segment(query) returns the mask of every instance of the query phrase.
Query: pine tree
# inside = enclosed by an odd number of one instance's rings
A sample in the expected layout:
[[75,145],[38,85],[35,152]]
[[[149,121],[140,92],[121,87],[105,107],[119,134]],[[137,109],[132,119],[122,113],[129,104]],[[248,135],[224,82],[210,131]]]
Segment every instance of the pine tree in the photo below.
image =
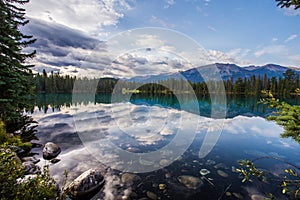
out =
[[1,66],[0,75],[0,86],[1,90],[0,95],[0,100],[1,104],[0,109],[0,119],[5,122],[7,131],[10,132],[20,129],[24,125],[26,117],[22,115],[23,110],[28,107],[29,95],[33,93],[33,88],[29,79],[32,75],[30,68],[33,66],[25,64],[26,59],[33,57],[35,55],[35,51],[30,53],[26,53],[22,50],[27,46],[35,41],[31,36],[23,34],[19,29],[20,26],[26,25],[29,21],[24,18],[25,10],[16,6],[18,5],[28,3],[28,0],[0,0],[0,37],[0,68]]

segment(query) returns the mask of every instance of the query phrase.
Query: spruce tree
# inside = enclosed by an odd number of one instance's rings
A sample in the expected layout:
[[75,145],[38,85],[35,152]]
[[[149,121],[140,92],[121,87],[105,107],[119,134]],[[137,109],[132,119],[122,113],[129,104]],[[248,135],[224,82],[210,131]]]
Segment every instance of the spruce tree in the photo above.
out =
[[36,40],[31,38],[32,36],[23,34],[20,30],[20,27],[26,25],[29,21],[24,17],[25,13],[25,9],[19,7],[23,4],[28,3],[28,0],[0,0],[0,44],[0,68],[1,66],[0,75],[0,104],[1,102],[0,111],[0,120],[5,122],[7,131],[10,132],[16,131],[26,124],[26,116],[22,115],[24,109],[28,107],[29,97],[33,92],[33,88],[30,81],[32,74],[31,69],[32,65],[26,64],[26,59],[31,58],[35,55],[35,51],[27,53],[23,49]]

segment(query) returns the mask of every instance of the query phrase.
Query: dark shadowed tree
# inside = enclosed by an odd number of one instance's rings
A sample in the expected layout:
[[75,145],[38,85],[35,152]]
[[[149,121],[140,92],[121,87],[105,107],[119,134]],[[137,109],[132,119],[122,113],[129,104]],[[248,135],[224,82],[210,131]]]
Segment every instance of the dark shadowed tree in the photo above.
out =
[[300,7],[300,0],[276,0],[277,4],[277,6],[278,6],[282,8],[286,7],[285,8],[293,7],[295,9],[299,9]]
[[29,21],[24,18],[25,12],[24,8],[17,7],[28,2],[28,0],[0,0],[0,69],[0,111],[0,119],[4,121],[8,132],[12,132],[19,129],[24,125],[26,116],[22,115],[24,109],[28,107],[29,97],[33,90],[30,80],[32,74],[30,68],[33,66],[26,64],[26,59],[33,57],[36,51],[25,53],[24,48],[35,41],[31,36],[23,34],[19,28],[27,24]]

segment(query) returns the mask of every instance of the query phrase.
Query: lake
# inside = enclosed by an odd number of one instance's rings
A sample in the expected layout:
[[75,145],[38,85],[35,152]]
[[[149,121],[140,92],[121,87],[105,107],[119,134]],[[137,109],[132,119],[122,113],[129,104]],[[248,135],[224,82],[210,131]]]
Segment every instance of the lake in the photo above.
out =
[[[64,170],[69,171],[69,180],[72,180],[85,171],[103,164],[112,168],[105,179],[105,187],[92,199],[242,199],[249,199],[265,195],[270,192],[280,196],[281,190],[278,186],[279,182],[274,181],[263,184],[257,181],[242,183],[242,177],[234,170],[239,167],[237,161],[246,158],[251,160],[261,157],[274,157],[300,166],[300,151],[299,144],[290,139],[279,138],[284,129],[274,123],[263,119],[272,112],[267,106],[256,103],[259,99],[255,97],[228,97],[226,103],[226,118],[211,118],[212,100],[208,97],[198,97],[197,101],[200,112],[194,109],[192,103],[186,95],[181,103],[174,95],[148,95],[138,94],[132,95],[129,101],[125,101],[121,96],[112,104],[110,94],[89,95],[85,94],[78,95],[75,102],[71,94],[43,94],[37,95],[36,106],[32,115],[39,123],[37,136],[41,144],[51,141],[59,145],[62,151],[58,158],[62,160],[55,164],[51,164],[41,158],[40,166],[50,164],[51,174],[61,183]],[[270,171],[270,176],[283,174],[285,168],[291,167],[282,162],[272,159],[262,159],[255,162],[259,168]],[[41,157],[41,149],[35,147],[34,151]],[[290,99],[290,103],[299,104],[299,99]]]

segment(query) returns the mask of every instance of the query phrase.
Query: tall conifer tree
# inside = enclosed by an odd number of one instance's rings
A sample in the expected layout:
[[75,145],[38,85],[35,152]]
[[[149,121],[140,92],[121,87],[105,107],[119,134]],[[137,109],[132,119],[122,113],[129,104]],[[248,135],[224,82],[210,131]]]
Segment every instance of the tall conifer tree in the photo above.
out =
[[26,25],[29,21],[24,17],[25,13],[25,9],[21,8],[22,4],[28,3],[28,0],[0,0],[0,70],[0,104],[1,102],[0,111],[0,119],[5,122],[7,131],[11,132],[21,128],[25,123],[25,116],[22,115],[24,108],[27,108],[30,94],[34,91],[29,78],[32,74],[30,68],[34,66],[26,64],[26,59],[31,58],[35,55],[35,51],[27,53],[23,49],[36,40],[30,35],[25,35],[20,31],[20,27]]

